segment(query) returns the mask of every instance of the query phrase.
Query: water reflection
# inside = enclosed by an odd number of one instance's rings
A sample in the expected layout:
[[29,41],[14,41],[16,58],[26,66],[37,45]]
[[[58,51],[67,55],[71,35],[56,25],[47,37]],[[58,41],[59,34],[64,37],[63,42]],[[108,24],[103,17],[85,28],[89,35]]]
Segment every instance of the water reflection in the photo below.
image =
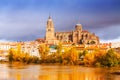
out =
[[55,67],[53,71],[53,69],[49,69],[45,72],[49,71],[48,72],[46,75],[39,75],[39,80],[104,80],[104,79],[103,75],[105,74],[102,74],[100,69],[95,70],[92,68],[79,67],[75,66],[70,66],[64,67],[66,66],[62,66],[59,68]]
[[110,74],[111,71],[120,70],[120,68],[92,68],[85,67],[75,66],[54,66],[38,65],[12,65],[4,64],[0,64],[0,80],[119,80],[120,78],[120,76],[118,75],[116,75]]

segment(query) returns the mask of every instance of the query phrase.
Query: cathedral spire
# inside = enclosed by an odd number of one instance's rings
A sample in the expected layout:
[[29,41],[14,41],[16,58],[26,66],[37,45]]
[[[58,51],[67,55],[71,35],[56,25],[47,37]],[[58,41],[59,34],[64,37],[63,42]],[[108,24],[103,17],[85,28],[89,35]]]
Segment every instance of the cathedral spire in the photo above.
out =
[[48,22],[51,22],[52,20],[51,15],[49,13]]
[[51,16],[49,14],[49,19],[51,19]]
[[51,14],[49,12],[49,19],[51,19]]
[[55,40],[54,42],[55,38],[54,25],[54,24],[50,15],[49,15],[46,27],[46,37],[45,37],[47,44],[54,44]]

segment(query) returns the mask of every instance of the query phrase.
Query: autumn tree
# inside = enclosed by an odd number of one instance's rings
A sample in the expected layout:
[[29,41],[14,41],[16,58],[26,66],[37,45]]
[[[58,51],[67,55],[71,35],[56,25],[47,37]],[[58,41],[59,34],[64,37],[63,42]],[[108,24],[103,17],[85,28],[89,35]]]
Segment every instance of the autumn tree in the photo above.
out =
[[92,65],[93,64],[95,59],[94,58],[94,53],[88,53],[87,55],[86,53],[83,60],[85,65]]
[[13,53],[14,55],[12,48],[9,50],[9,53],[8,58],[11,63],[13,60]]
[[62,43],[60,41],[56,48],[57,50],[57,54],[58,56],[62,54]]
[[109,49],[111,50],[108,50],[106,54],[100,59],[102,59],[101,62],[102,65],[110,67],[118,65],[118,61],[117,56],[114,50],[113,49]]
[[100,57],[96,56],[96,63],[94,64],[98,64],[98,62],[100,66],[105,66],[109,67],[116,66],[119,64],[119,58],[120,60],[119,54],[114,51],[114,49],[110,49],[104,54],[100,54],[99,52],[99,56]]
[[40,58],[43,60],[47,58],[45,57],[47,57],[49,53],[49,49],[48,45],[44,44],[41,44],[38,48],[40,56]]
[[13,49],[12,47],[9,51],[9,53],[8,57],[10,62],[18,62],[29,63],[33,63],[34,61],[34,63],[38,62],[39,58],[34,56],[32,56],[28,53],[23,52],[21,49],[21,45],[17,45],[17,48]]
[[62,54],[63,64],[73,64],[71,65],[76,64],[76,62],[79,58],[79,55],[75,47],[70,47],[72,48],[69,48],[63,51],[66,51]]

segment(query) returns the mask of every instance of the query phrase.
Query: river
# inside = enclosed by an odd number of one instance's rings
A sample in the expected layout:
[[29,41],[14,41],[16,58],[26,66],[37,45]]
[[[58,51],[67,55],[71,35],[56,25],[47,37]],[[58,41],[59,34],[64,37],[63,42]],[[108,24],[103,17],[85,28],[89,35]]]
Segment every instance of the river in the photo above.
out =
[[66,66],[44,65],[22,65],[18,64],[16,65],[4,64],[0,64],[0,80],[120,80],[120,75],[111,74],[111,72],[115,71],[119,71],[120,69],[120,68],[96,68],[90,67],[74,66]]

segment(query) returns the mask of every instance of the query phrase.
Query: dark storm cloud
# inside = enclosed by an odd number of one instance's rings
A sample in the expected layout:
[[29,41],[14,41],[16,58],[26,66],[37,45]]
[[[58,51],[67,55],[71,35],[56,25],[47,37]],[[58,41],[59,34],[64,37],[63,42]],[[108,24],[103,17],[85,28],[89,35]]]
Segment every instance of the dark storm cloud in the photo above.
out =
[[10,12],[5,14],[0,14],[1,15],[0,18],[0,37],[1,39],[16,40],[14,41],[18,40],[16,41],[23,40],[33,40],[39,37],[45,37],[42,35],[45,35],[45,27],[46,27],[45,25],[46,19],[45,19],[42,17],[37,16],[40,15],[35,13],[34,13],[30,11],[25,12],[25,11],[20,12],[22,11],[14,13]]
[[23,40],[33,40],[40,37],[44,37],[45,35],[46,22],[50,12],[54,23],[56,32],[57,31],[69,31],[74,29],[75,24],[80,23],[83,25],[83,29],[88,30],[95,33],[103,40],[107,40],[118,39],[120,36],[119,29],[120,31],[120,4],[120,0],[1,0],[0,3],[0,12],[1,10],[0,17],[0,37],[1,39],[16,40],[18,41]]

